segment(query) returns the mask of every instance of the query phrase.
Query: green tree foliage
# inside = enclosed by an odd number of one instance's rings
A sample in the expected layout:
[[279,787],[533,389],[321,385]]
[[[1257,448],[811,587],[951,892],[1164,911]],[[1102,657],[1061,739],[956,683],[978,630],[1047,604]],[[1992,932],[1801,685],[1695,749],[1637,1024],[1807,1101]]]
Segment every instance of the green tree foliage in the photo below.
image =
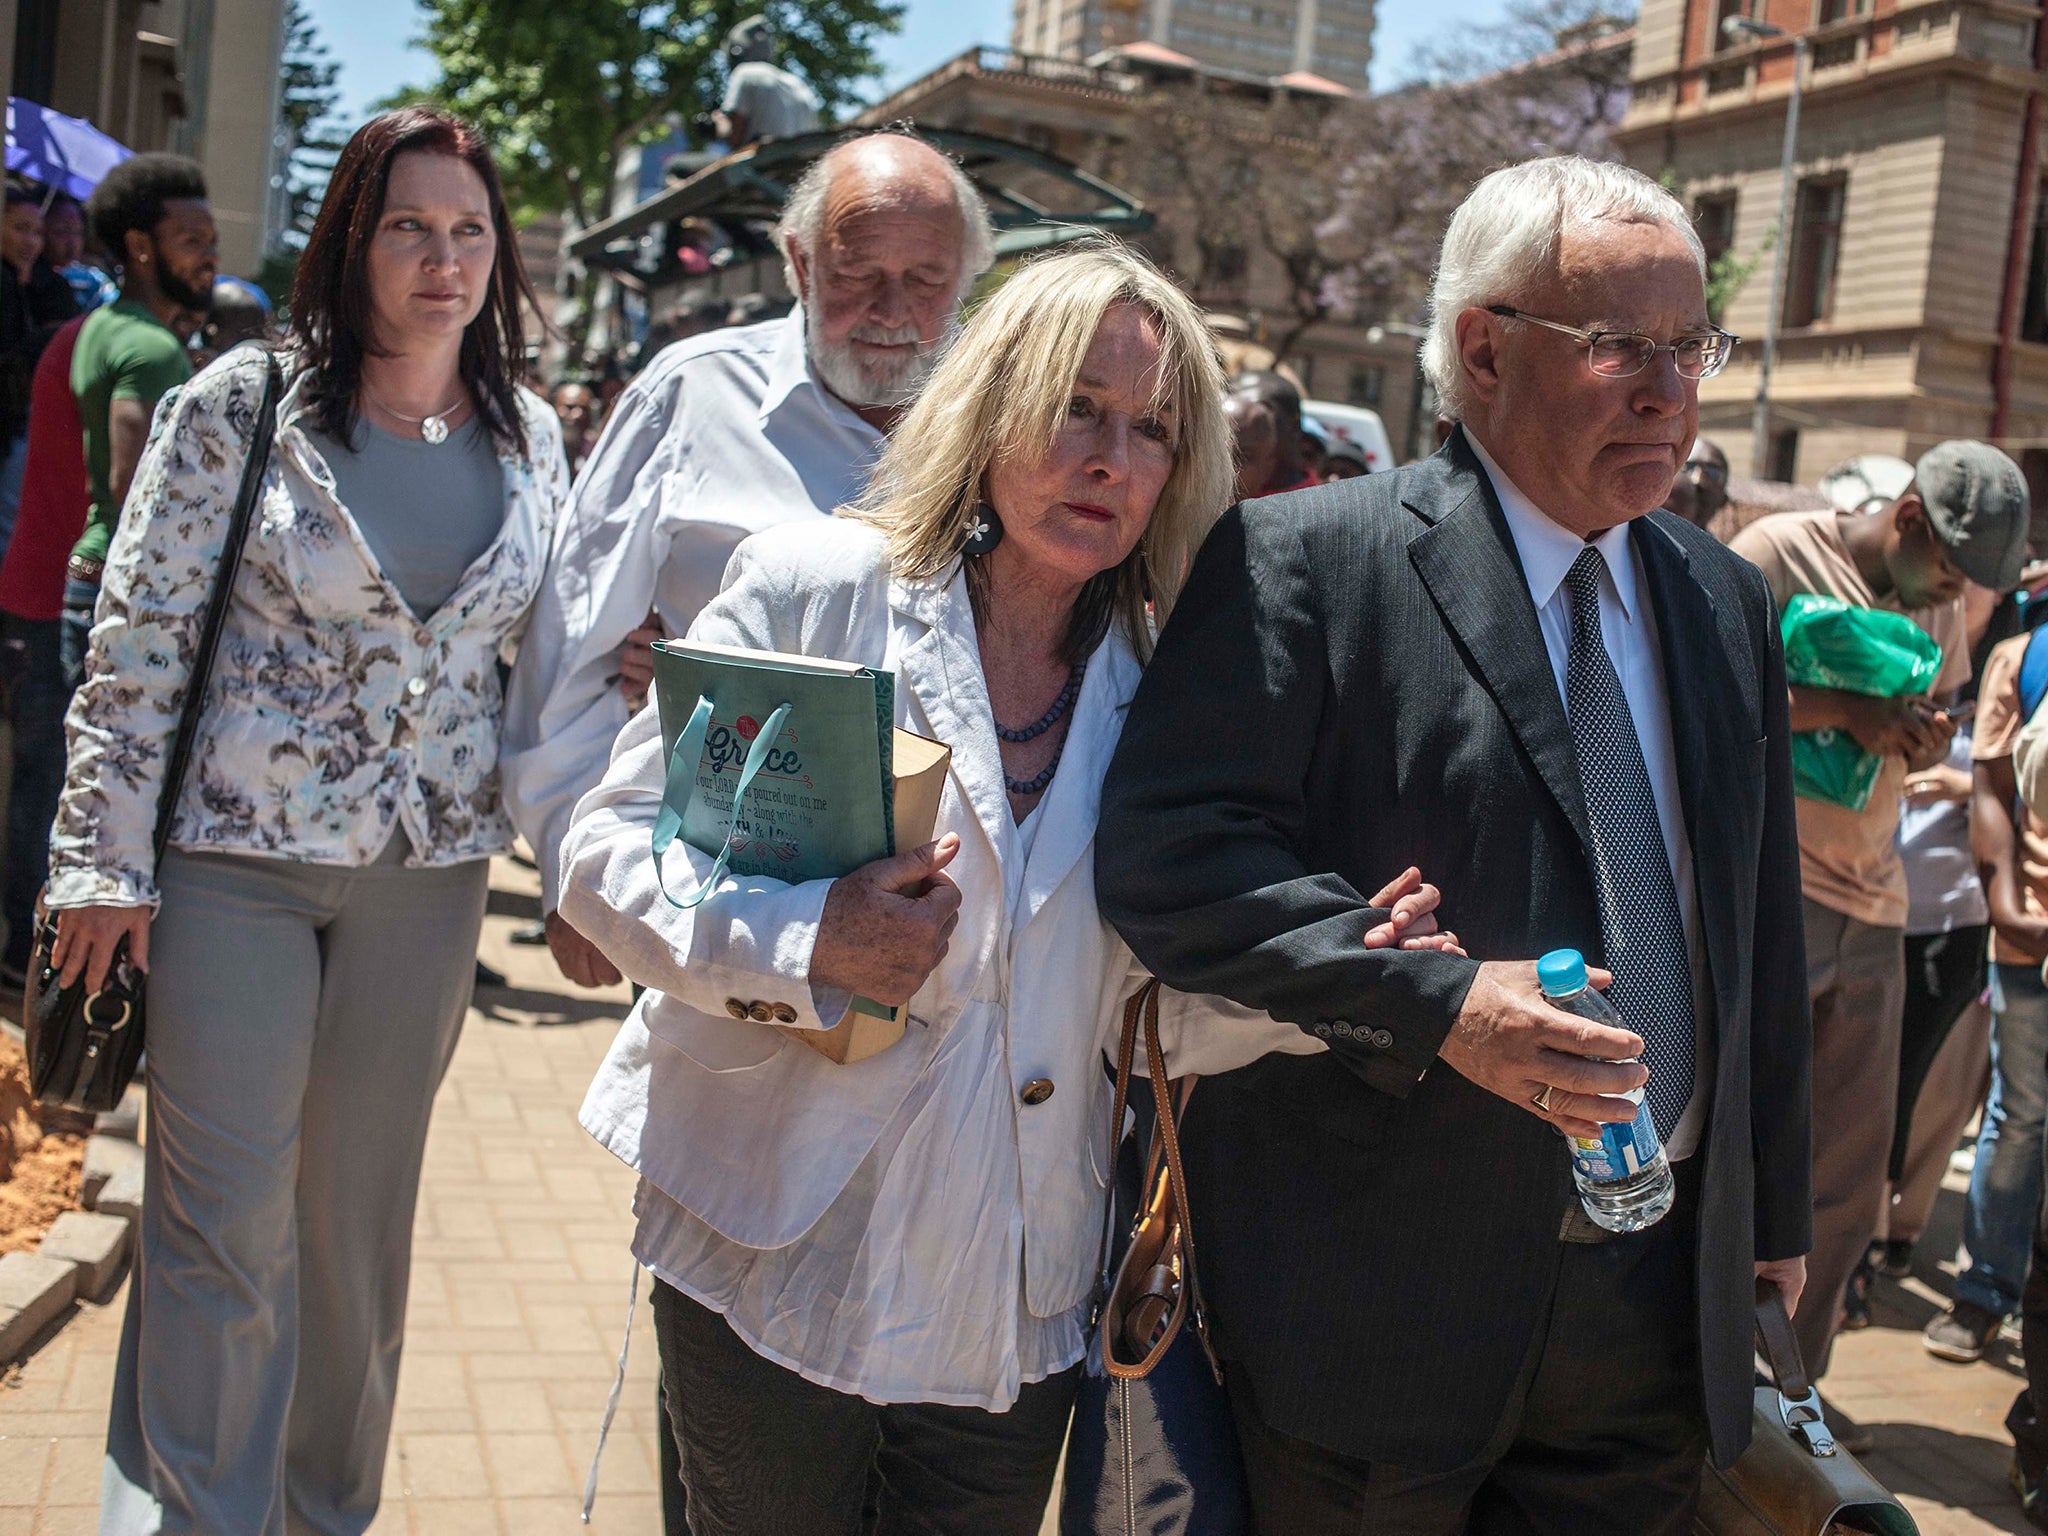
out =
[[299,253],[309,235],[330,174],[347,137],[332,117],[340,95],[336,85],[341,66],[333,60],[302,0],[289,0],[286,12],[287,37],[282,60],[283,81],[277,130],[283,150],[283,191],[287,204],[283,247],[267,254],[254,279],[280,303],[286,300]]
[[1719,325],[1727,307],[1742,289],[1775,245],[1777,231],[1775,222],[1752,255],[1745,257],[1731,249],[1714,258],[1709,265],[1706,287],[1707,309],[1711,320]]
[[[1709,319],[1716,325],[1721,324],[1726,308],[1740,292],[1775,245],[1778,230],[1775,221],[1763,236],[1754,254],[1743,256],[1732,248],[1709,260],[1705,287],[1705,295]],[[1674,195],[1682,197],[1675,171],[1668,167],[1658,175],[1659,184]]]
[[726,79],[721,47],[729,28],[751,14],[768,14],[779,32],[782,64],[812,84],[830,114],[856,103],[858,85],[879,69],[872,44],[901,23],[901,0],[459,0],[421,0],[426,24],[422,42],[438,63],[441,78],[423,94],[477,123],[493,145],[510,199],[524,213],[566,209],[586,225],[603,218],[619,155],[629,146],[661,137],[671,117],[689,120],[718,106]]

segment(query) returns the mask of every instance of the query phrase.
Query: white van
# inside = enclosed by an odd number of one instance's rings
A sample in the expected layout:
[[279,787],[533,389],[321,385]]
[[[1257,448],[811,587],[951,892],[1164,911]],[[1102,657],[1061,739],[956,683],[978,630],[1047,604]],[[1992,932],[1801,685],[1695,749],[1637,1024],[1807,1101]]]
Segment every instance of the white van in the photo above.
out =
[[1313,425],[1328,438],[1347,440],[1359,446],[1364,452],[1369,472],[1380,473],[1396,467],[1397,462],[1388,432],[1380,416],[1370,409],[1332,402],[1306,400],[1302,408],[1305,422]]

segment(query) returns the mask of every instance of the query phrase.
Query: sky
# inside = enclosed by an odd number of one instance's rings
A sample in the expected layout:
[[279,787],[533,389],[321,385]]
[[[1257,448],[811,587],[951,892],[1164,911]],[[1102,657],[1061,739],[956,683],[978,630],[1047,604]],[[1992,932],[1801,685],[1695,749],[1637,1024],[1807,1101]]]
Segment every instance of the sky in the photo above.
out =
[[[416,0],[306,0],[321,35],[341,67],[342,112],[350,127],[366,115],[370,104],[402,85],[427,83],[432,65],[424,53],[408,43],[418,29]],[[1010,33],[1011,0],[909,0],[903,30],[881,42],[885,89],[894,89],[974,44],[1006,45]],[[1504,0],[1382,0],[1377,14],[1374,83],[1383,89],[1403,79],[1415,46],[1439,36],[1446,26],[1481,24],[1499,18]]]

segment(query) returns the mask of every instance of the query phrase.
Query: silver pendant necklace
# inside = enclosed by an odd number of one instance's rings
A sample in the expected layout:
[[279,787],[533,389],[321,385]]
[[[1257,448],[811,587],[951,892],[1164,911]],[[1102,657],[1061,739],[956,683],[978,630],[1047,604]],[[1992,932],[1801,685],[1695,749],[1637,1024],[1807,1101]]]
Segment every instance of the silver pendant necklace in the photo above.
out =
[[364,393],[380,411],[417,429],[423,441],[430,445],[439,445],[447,440],[450,430],[447,418],[461,407],[463,400],[461,396],[440,411],[421,417],[415,417],[396,411],[370,393],[366,386]]

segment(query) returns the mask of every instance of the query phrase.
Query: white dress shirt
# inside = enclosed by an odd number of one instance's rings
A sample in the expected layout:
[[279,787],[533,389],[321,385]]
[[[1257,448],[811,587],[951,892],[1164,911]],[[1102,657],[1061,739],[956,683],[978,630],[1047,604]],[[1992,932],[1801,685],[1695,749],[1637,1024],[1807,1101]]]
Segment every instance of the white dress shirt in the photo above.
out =
[[1603,641],[1623,690],[1641,748],[1670,865],[1693,974],[1696,1018],[1695,1091],[1665,1147],[1673,1161],[1689,1155],[1697,1146],[1706,1116],[1707,1094],[1700,1090],[1712,1081],[1712,1032],[1706,1025],[1711,1016],[1703,982],[1706,974],[1693,856],[1683,815],[1660,638],[1640,563],[1626,523],[1587,541],[1546,515],[1513,483],[1470,432],[1467,437],[1495,489],[1517,550],[1561,700],[1566,703],[1566,673],[1572,627],[1570,597],[1562,582],[1588,542],[1604,556],[1599,601]]
[[831,513],[859,493],[883,436],[817,382],[809,366],[800,307],[783,319],[696,336],[666,348],[619,398],[577,480],[512,678],[506,705],[502,766],[508,810],[538,856],[545,911],[558,905],[560,847],[577,799],[600,780],[629,710],[616,684],[620,645],[653,609],[670,635],[683,635],[718,590],[729,559],[744,537],[783,522]]

